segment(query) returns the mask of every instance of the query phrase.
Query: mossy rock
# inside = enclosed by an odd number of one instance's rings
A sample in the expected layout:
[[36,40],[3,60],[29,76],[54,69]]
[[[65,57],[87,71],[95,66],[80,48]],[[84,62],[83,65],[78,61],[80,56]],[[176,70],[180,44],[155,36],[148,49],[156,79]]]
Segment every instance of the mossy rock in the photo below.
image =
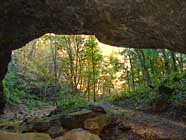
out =
[[91,110],[83,109],[83,110],[67,114],[62,114],[60,117],[60,121],[62,126],[67,129],[82,128],[83,128],[83,123],[86,119],[90,118],[95,117],[96,114],[92,111]]
[[61,127],[56,127],[58,126],[54,127],[50,127],[49,131],[48,129],[48,134],[53,138],[60,137],[58,136],[63,136],[64,134],[65,133],[63,128]]
[[91,131],[98,132],[98,133],[106,126],[112,123],[112,117],[110,115],[102,114],[103,115],[99,115],[93,118],[90,118],[84,121],[84,128]]
[[0,132],[0,140],[51,140],[50,136],[48,134],[38,133],[24,133],[26,134],[18,133],[3,132]]
[[74,129],[68,132],[62,137],[60,137],[54,140],[102,140],[99,138],[100,137],[87,131],[82,129]]
[[23,125],[23,129],[22,132],[47,132],[50,126],[49,124],[49,120],[45,119],[38,118],[34,118],[34,119],[26,121]]
[[1,120],[0,121],[0,130],[2,130],[10,132],[20,132],[21,130],[21,122],[16,120],[3,119]]

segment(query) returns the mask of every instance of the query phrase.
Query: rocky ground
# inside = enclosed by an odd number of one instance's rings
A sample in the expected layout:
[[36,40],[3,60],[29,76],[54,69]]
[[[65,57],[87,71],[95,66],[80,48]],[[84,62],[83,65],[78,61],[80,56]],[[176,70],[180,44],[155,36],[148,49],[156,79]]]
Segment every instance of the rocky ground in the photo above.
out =
[[117,118],[119,118],[122,123],[130,127],[132,132],[141,136],[143,140],[168,140],[186,140],[186,124],[183,122],[173,121],[166,118],[164,118],[158,115],[154,115],[142,112],[143,111],[139,111],[131,110],[116,106],[108,104],[102,104],[102,105],[108,113],[116,117]]
[[145,113],[138,111],[131,110],[106,103],[104,104],[91,104],[89,109],[84,109],[67,113],[51,111],[55,108],[51,107],[38,110],[33,112],[34,116],[28,116],[23,119],[21,116],[20,119],[6,118],[1,117],[0,124],[0,140],[12,140],[12,136],[16,140],[53,140],[51,139],[58,140],[186,140],[186,124],[179,122],[166,119],[159,116]]

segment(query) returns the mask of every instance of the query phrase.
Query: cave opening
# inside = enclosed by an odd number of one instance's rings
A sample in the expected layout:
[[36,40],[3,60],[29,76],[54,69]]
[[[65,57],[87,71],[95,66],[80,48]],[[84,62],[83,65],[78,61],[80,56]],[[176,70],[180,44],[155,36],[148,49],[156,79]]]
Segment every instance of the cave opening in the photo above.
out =
[[57,35],[52,33],[48,33],[28,43],[23,47],[17,50],[12,51],[11,60],[8,67],[8,72],[3,83],[4,87],[4,91],[7,97],[7,102],[11,104],[15,102],[22,104],[27,103],[34,101],[47,102],[59,104],[62,102],[68,102],[69,99],[64,99],[61,101],[55,101],[59,98],[61,99],[65,97],[70,98],[67,94],[79,94],[89,101],[94,101],[98,98],[99,99],[106,97],[112,94],[115,95],[119,95],[123,91],[127,91],[128,88],[126,80],[121,80],[120,77],[125,74],[119,65],[123,65],[123,67],[129,67],[129,63],[127,57],[123,57],[122,54],[123,48],[120,48],[104,44],[98,41],[94,35]]
[[20,49],[12,51],[12,59],[8,67],[8,72],[3,83],[7,104],[25,104],[29,107],[36,106],[40,103],[48,103],[57,105],[64,104],[73,98],[71,97],[78,94],[86,100],[89,101],[106,100],[115,96],[119,97],[124,93],[144,91],[156,88],[161,85],[164,80],[170,81],[171,78],[175,78],[182,77],[183,79],[186,66],[185,63],[186,59],[184,54],[162,49],[149,49],[121,48],[104,44],[98,41],[94,35],[57,35],[52,33],[48,33],[28,43]]

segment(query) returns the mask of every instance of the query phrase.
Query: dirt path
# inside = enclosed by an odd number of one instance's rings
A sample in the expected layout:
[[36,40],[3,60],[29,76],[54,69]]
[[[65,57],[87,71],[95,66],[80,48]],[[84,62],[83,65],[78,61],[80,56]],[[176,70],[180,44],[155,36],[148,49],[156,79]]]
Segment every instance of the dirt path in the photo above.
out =
[[133,132],[142,136],[146,139],[149,140],[186,140],[186,126],[184,123],[172,121],[165,118],[159,117],[161,116],[149,114],[138,111],[131,110],[127,109],[117,106],[106,103],[107,104],[101,104],[102,108],[103,106],[107,112],[112,115],[118,117],[127,125],[131,126]]

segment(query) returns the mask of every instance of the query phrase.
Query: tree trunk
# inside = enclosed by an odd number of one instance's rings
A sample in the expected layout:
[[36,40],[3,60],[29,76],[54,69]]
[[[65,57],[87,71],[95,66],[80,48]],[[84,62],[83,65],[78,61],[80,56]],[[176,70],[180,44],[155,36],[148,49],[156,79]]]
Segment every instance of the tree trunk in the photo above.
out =
[[52,43],[52,39],[50,39],[50,44],[52,55],[53,62],[54,76],[54,98],[55,102],[54,102],[57,107],[57,76],[58,78],[57,73],[57,54],[56,41],[54,41],[54,46]]
[[89,102],[90,100],[90,78],[88,78],[87,87],[88,99]]
[[181,72],[183,72],[183,54],[180,54],[179,58],[178,59],[179,67]]
[[170,73],[169,60],[166,54],[166,52],[163,48],[162,52],[164,61],[164,63],[166,75],[167,77]]
[[171,53],[172,63],[173,65],[172,66],[174,71],[176,72],[177,70],[176,61],[176,57],[175,52],[172,51]]
[[138,55],[141,65],[144,78],[146,85],[147,86],[152,84],[152,83],[148,69],[146,66],[146,61],[145,56],[143,50],[137,50]]
[[129,56],[129,61],[131,68],[131,73],[132,83],[132,87],[135,92],[135,85],[134,74],[134,70],[132,62],[132,59],[130,55]]
[[132,91],[131,90],[130,82],[129,71],[127,70],[126,74],[127,72],[127,76],[128,88],[128,92]]
[[94,49],[92,45],[92,63],[93,77],[93,101],[96,102],[96,82],[95,79],[96,81],[95,74],[95,69],[94,56]]
[[75,85],[74,78],[75,80],[74,73],[74,61],[73,63],[74,59],[72,51],[72,43],[69,37],[65,37],[65,41],[67,46],[67,52],[69,60],[70,70],[70,75],[69,79],[70,77],[69,81],[70,79],[70,84],[72,89],[72,93],[75,93],[75,89],[76,91],[75,87],[74,83]]

